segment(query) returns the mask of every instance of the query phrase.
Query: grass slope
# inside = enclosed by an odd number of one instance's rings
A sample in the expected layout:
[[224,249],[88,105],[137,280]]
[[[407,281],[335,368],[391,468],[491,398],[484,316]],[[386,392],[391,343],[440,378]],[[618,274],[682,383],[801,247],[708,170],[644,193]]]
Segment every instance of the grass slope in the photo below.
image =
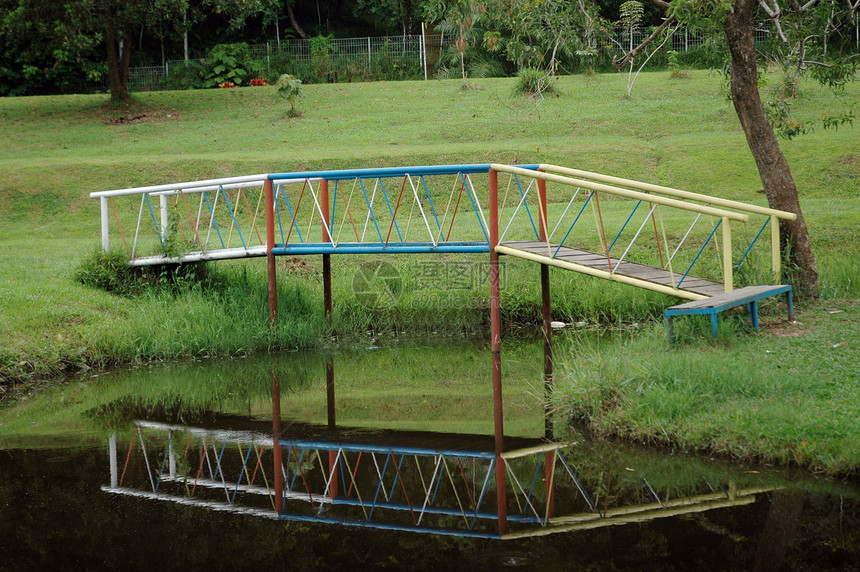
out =
[[[42,377],[72,365],[190,355],[231,354],[316,343],[325,330],[318,284],[319,260],[297,267],[284,260],[280,295],[285,323],[276,334],[266,330],[264,264],[258,261],[219,264],[214,288],[197,287],[124,298],[83,287],[70,278],[77,263],[98,245],[98,205],[86,195],[97,190],[194,179],[289,170],[494,161],[558,163],[763,204],[758,176],[735,115],[717,76],[692,71],[690,79],[672,80],[666,71],[640,75],[632,98],[625,98],[621,75],[560,78],[559,93],[538,103],[511,96],[512,79],[483,80],[477,90],[459,91],[457,81],[307,85],[299,119],[287,117],[272,88],[145,93],[130,108],[110,109],[101,95],[0,99],[0,115],[5,127],[0,140],[0,302],[0,381],[15,382]],[[860,294],[860,252],[854,237],[860,217],[860,145],[854,129],[815,132],[782,144],[796,179],[822,273],[822,295],[831,300],[855,300]],[[483,290],[383,315],[369,315],[351,297],[352,262],[335,268],[335,327],[343,332],[379,328],[482,330],[486,320]],[[563,321],[640,321],[655,318],[672,299],[553,270],[554,310]],[[539,291],[533,266],[511,261],[503,297],[508,322],[534,320],[539,310]],[[662,420],[617,413],[636,406],[636,393],[617,392],[620,397],[590,411],[591,421],[609,432],[656,436]],[[794,105],[799,119],[810,120],[859,96],[856,83],[841,96],[807,83]],[[752,361],[769,341],[765,335],[712,347],[706,339],[690,352],[697,367],[708,372],[716,357],[736,352]],[[850,323],[807,320],[822,307],[801,308],[800,319],[848,340],[844,352],[857,357],[856,337]],[[664,433],[694,446],[722,449],[715,434],[679,426]],[[859,461],[828,454],[793,459],[845,471]],[[722,448],[740,454],[769,454],[752,439],[748,444]],[[809,398],[797,385],[788,384],[782,400]],[[421,262],[407,257],[399,265],[405,277]],[[643,379],[654,379],[671,365],[658,363]],[[117,124],[113,118],[146,115],[129,124]],[[639,351],[658,343],[659,326]],[[575,390],[566,406],[580,412]],[[817,362],[812,362],[801,375],[815,375]],[[737,386],[737,399],[745,400],[744,388]],[[731,397],[729,411],[741,408]]]

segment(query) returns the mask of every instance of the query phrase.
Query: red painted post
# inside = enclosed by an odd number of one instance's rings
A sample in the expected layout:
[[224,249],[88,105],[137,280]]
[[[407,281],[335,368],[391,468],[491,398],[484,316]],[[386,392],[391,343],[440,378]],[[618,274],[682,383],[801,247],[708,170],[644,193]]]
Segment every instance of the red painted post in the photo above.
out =
[[326,368],[326,386],[327,408],[327,419],[328,427],[332,429],[336,428],[336,415],[335,396],[334,373],[333,357],[330,354],[327,359]]
[[[329,354],[326,364],[327,421],[329,428],[333,429],[336,425],[336,416],[334,386],[334,372],[333,357]],[[330,205],[328,181],[324,179],[320,181],[320,190],[323,228],[322,233],[322,239],[324,243],[331,243],[332,239],[330,231]],[[323,253],[324,309],[325,315],[330,327],[332,316],[331,261],[331,254]],[[338,481],[336,470],[337,451],[329,450],[329,468],[331,481],[329,487],[330,498],[336,498],[338,494]]]
[[274,369],[271,374],[272,390],[273,444],[273,464],[275,496],[275,508],[277,513],[281,513],[283,509],[283,499],[284,481],[282,467],[282,450],[280,442],[281,427],[280,410],[280,384],[279,373]]
[[266,245],[268,276],[269,314],[270,323],[273,327],[277,325],[277,301],[276,278],[276,271],[275,258],[272,250],[274,246],[275,242],[274,211],[274,193],[272,181],[270,179],[266,179],[264,186],[266,197],[266,229],[267,241]]
[[329,496],[332,498],[337,498],[339,493],[338,486],[338,478],[336,470],[337,451],[331,450],[329,452],[329,468],[331,481],[329,487]]
[[[332,308],[331,257],[328,253],[323,253],[323,270],[324,304],[325,316],[330,326],[332,317]],[[330,210],[328,181],[324,179],[320,182],[321,205],[323,212],[322,219],[323,223],[322,238],[324,243],[331,243],[332,239],[330,233]]]
[[550,270],[549,265],[541,264],[542,313],[544,345],[544,374],[543,379],[545,394],[545,437],[553,440],[553,429],[551,417],[551,399],[553,391],[553,358],[550,289]]
[[[550,399],[552,394],[553,372],[551,315],[550,280],[549,266],[541,263],[542,320],[543,324],[544,350],[544,372],[545,406],[545,436],[548,440],[553,438],[553,431],[550,416]],[[548,229],[546,181],[538,178],[540,228],[539,232],[541,241],[548,242]]]
[[548,222],[547,215],[546,181],[542,179],[537,180],[539,195],[539,217],[540,227],[539,231],[540,241],[546,242],[548,240],[547,235]]
[[499,256],[495,249],[498,244],[499,231],[498,226],[498,175],[494,169],[489,169],[490,256],[490,274],[491,296],[490,302],[491,322],[492,377],[493,385],[494,415],[494,424],[498,518],[499,535],[505,534],[507,526],[506,485],[505,462],[501,455],[504,449],[503,408],[501,376],[501,364],[500,349],[501,345],[500,308]]

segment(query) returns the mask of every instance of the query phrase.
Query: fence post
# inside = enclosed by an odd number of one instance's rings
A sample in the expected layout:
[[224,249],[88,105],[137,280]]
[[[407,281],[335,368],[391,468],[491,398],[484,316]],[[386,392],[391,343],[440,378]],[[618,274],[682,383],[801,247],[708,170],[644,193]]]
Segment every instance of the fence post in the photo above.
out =
[[368,56],[368,70],[370,71],[372,67],[371,54],[371,38],[367,36]]
[[425,24],[423,21],[421,25],[420,56],[421,63],[423,70],[424,80],[427,81],[428,79],[427,66],[426,45],[425,28]]
[[267,58],[267,72],[271,71],[270,70],[270,44],[267,40],[266,44]]
[[101,226],[102,248],[103,252],[108,253],[110,248],[109,237],[109,203],[108,205],[109,198],[103,196],[100,198],[101,216]]

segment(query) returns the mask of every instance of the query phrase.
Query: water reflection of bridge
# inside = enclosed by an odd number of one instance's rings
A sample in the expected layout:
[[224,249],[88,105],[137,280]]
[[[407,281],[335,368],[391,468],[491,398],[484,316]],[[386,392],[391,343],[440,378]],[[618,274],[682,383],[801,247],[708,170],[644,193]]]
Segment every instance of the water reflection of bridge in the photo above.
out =
[[334,399],[329,399],[329,426],[292,423],[282,428],[279,377],[273,374],[272,423],[225,417],[206,427],[145,420],[135,421],[123,459],[116,433],[110,439],[110,485],[102,487],[104,492],[271,519],[485,538],[509,539],[637,522],[752,503],[762,489],[701,479],[695,485],[672,491],[650,482],[647,474],[626,467],[621,474],[589,474],[586,459],[577,445],[542,439],[506,437],[500,456],[495,436],[346,428],[335,426]]

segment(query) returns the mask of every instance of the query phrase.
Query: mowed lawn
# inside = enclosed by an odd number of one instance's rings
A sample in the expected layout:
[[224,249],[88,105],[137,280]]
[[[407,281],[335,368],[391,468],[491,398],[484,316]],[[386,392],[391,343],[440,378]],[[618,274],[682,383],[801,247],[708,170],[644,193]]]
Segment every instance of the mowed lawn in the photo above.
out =
[[[158,294],[127,299],[81,286],[72,279],[75,266],[99,244],[98,204],[87,196],[93,191],[195,179],[293,170],[476,162],[551,163],[596,171],[764,205],[760,180],[720,75],[694,70],[687,79],[670,79],[668,71],[641,74],[630,99],[625,97],[625,79],[620,75],[560,77],[557,93],[538,101],[513,95],[513,79],[477,80],[478,89],[460,91],[458,81],[357,83],[305,86],[299,117],[290,119],[272,87],[141,93],[130,108],[111,108],[103,95],[0,99],[0,173],[0,337],[0,381],[10,384],[45,378],[69,367],[122,360],[215,353],[228,354],[315,343],[324,330],[316,283],[301,276],[290,276],[285,287],[296,293],[291,307],[311,314],[291,321],[289,338],[274,338],[259,329],[265,320],[263,264],[246,263],[243,272],[249,281],[235,288],[248,300],[191,294],[176,300]],[[826,308],[854,307],[860,291],[860,250],[855,236],[860,220],[860,140],[856,128],[845,126],[837,131],[820,129],[782,144],[797,182],[822,274],[823,303],[801,303],[799,320],[839,337],[840,362],[806,360],[796,373],[814,379],[817,363],[836,378],[840,397],[857,384],[856,377],[841,383],[845,366],[860,357],[854,332],[855,311],[828,314]],[[624,390],[588,413],[604,431],[754,456],[765,451],[754,444],[719,448],[720,429],[699,429],[694,440],[684,424],[668,425],[636,405],[637,393]],[[806,83],[793,106],[799,120],[814,121],[859,99],[856,83],[840,94]],[[796,435],[802,454],[785,460],[849,472],[860,463],[860,453],[846,458],[832,452],[842,438],[857,443],[855,430],[841,426],[825,433],[827,456],[810,457],[805,450],[821,440]],[[752,336],[742,332],[719,341],[752,360],[770,335]],[[654,317],[655,301],[644,311],[622,301],[642,296],[611,285],[620,293],[610,300],[630,322]],[[701,336],[688,343],[704,353],[698,367],[708,367],[722,347]],[[811,409],[825,411],[826,391],[807,396],[799,385],[774,399],[822,399]],[[843,402],[833,415],[858,417],[854,401]],[[587,409],[575,403],[578,388],[564,405],[572,415]],[[340,324],[363,323],[342,306]],[[597,279],[575,278],[595,290],[608,290]],[[348,294],[348,274],[335,286]],[[788,346],[804,344],[803,328]],[[600,410],[615,415],[600,426]],[[525,301],[538,308],[538,291]],[[625,420],[622,409],[639,411]],[[228,281],[242,268],[227,272]]]

